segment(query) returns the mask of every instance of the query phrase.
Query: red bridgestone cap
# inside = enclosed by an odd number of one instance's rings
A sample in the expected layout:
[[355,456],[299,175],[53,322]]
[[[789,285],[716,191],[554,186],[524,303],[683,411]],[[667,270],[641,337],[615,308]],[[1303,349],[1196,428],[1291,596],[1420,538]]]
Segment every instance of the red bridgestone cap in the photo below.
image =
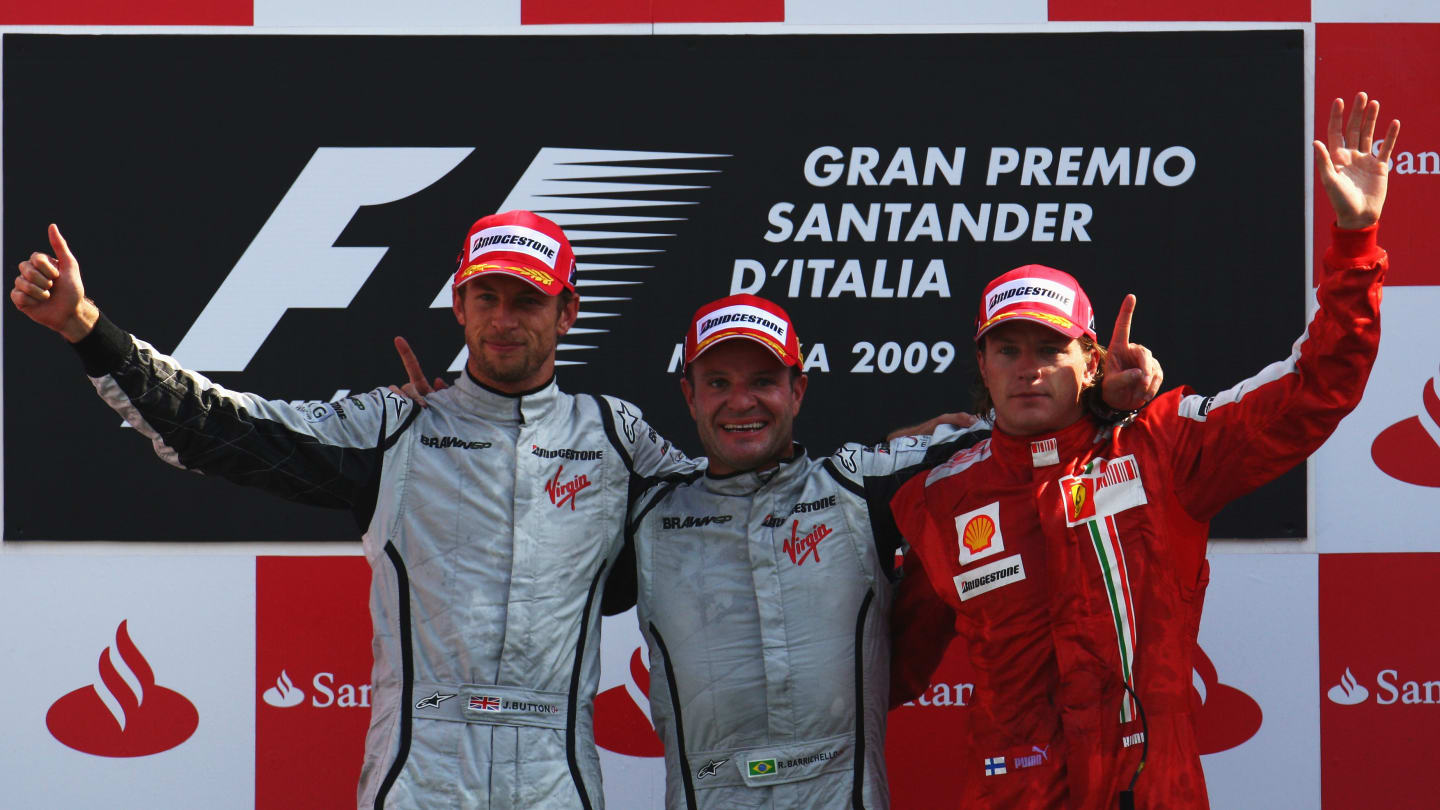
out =
[[771,351],[784,366],[798,366],[802,361],[799,342],[792,321],[783,308],[768,300],[750,294],[737,294],[708,303],[695,312],[685,338],[685,365],[689,366],[704,352],[715,345],[734,338],[744,338],[761,344]]
[[976,322],[976,341],[994,327],[1018,318],[1040,323],[1073,339],[1085,335],[1096,340],[1093,309],[1087,295],[1072,276],[1062,271],[1040,265],[1027,265],[1012,270],[990,281],[982,296]]
[[453,290],[481,274],[501,273],[520,278],[548,295],[557,295],[564,288],[574,292],[576,263],[572,247],[561,228],[550,220],[528,211],[515,210],[491,215],[477,220],[470,228],[461,251],[452,286]]

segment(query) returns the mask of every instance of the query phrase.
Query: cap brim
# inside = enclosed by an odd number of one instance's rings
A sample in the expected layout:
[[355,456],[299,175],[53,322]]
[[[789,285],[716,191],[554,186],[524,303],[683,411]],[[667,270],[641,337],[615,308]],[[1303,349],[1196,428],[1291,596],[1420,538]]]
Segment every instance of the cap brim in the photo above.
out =
[[503,264],[490,262],[470,265],[457,272],[452,287],[457,288],[479,276],[493,274],[504,274],[521,279],[549,296],[557,295],[568,286],[557,276],[548,270],[531,267],[519,262],[507,262]]
[[692,363],[708,350],[725,341],[737,338],[746,339],[764,346],[785,366],[794,366],[799,364],[800,358],[798,354],[791,355],[771,337],[753,330],[743,329],[730,329],[714,333],[699,345],[686,357],[685,362],[687,366]]
[[1018,320],[1024,320],[1040,324],[1073,339],[1087,334],[1087,330],[1081,325],[1065,317],[1049,312],[1018,309],[999,313],[981,325],[977,331],[975,338],[977,341],[995,327]]

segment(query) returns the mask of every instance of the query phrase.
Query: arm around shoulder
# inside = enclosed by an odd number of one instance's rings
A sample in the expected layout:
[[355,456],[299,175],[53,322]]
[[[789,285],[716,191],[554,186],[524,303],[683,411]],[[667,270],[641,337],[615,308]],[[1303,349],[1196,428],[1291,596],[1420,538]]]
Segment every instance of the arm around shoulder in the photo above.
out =
[[606,395],[594,396],[600,411],[600,418],[608,439],[633,474],[644,479],[657,479],[690,474],[703,467],[702,463],[692,460],[668,440],[661,436],[646,422],[640,409],[629,401]]

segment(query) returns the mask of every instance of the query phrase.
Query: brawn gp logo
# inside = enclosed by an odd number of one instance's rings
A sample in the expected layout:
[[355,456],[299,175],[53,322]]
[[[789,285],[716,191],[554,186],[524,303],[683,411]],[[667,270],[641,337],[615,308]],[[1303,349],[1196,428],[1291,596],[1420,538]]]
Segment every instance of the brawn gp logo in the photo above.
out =
[[708,515],[704,516],[666,517],[662,518],[662,529],[672,530],[723,524],[729,522],[733,516],[729,515]]
[[421,444],[428,447],[442,449],[457,448],[461,449],[478,450],[490,448],[493,443],[484,441],[470,441],[452,436],[431,436],[422,434],[420,438]]

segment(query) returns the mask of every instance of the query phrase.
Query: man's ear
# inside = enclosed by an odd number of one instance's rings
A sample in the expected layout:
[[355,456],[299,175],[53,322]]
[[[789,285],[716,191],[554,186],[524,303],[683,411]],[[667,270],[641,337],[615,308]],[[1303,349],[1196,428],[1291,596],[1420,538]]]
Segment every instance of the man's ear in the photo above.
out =
[[688,374],[682,374],[680,381],[680,387],[688,409],[693,419],[698,419],[694,402],[694,395],[695,391]]
[[1101,365],[1101,352],[1097,344],[1095,348],[1088,352],[1086,372],[1086,377],[1084,383],[1086,386],[1093,385]]
[[802,404],[805,393],[808,387],[808,375],[801,373],[792,381],[792,394],[794,398],[795,408],[797,415]]
[[557,336],[564,336],[574,325],[578,317],[578,311],[579,299],[577,295],[572,295],[561,310],[557,322]]
[[464,286],[460,287],[452,288],[452,309],[459,324],[463,327],[466,323],[463,304]]

